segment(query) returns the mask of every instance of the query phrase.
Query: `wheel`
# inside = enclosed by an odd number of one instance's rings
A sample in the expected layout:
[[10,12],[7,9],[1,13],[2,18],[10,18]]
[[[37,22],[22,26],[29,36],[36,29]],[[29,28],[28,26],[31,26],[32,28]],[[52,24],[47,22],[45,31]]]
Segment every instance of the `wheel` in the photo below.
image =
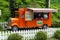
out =
[[12,31],[18,31],[18,27],[17,26],[13,26],[15,27],[12,27]]
[[46,25],[43,25],[43,29],[47,29],[48,25],[44,24]]

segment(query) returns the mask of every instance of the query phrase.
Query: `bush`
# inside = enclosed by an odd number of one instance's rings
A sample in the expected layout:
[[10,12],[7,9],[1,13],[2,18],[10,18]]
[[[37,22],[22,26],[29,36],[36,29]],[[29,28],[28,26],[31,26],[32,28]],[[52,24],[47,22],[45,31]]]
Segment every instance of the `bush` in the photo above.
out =
[[21,35],[15,34],[11,34],[8,38],[7,40],[22,40],[23,37]]
[[60,40],[60,30],[57,30],[54,34],[54,38],[59,39]]
[[49,40],[59,40],[55,38],[48,38],[50,39],[46,39]]
[[44,32],[40,31],[38,32],[37,32],[34,38],[34,40],[47,40],[47,34]]
[[60,22],[56,22],[56,21],[52,23],[52,27],[55,28],[59,28],[60,26]]

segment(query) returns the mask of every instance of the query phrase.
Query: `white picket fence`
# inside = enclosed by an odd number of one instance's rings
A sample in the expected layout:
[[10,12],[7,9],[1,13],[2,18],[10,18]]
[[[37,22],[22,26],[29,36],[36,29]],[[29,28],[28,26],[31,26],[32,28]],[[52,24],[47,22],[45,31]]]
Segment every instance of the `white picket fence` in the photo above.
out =
[[41,29],[29,30],[25,30],[15,31],[17,32],[13,31],[15,32],[9,31],[7,31],[3,32],[5,31],[0,31],[0,40],[7,40],[8,36],[11,34],[18,33],[18,34],[23,36],[23,40],[26,40],[33,39],[37,31],[38,33],[40,31],[47,32],[47,37],[49,38],[53,36],[54,32],[58,29],[60,29],[60,28],[49,28],[47,29]]

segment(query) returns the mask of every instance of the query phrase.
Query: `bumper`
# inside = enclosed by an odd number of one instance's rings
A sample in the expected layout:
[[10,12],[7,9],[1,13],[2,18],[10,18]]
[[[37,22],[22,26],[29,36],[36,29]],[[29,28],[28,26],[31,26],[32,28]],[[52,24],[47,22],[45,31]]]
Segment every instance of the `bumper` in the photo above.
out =
[[5,26],[5,29],[11,29],[13,27],[9,26]]
[[12,28],[8,23],[7,21],[5,28],[6,29],[11,29]]
[[7,27],[4,29],[11,29],[11,27]]

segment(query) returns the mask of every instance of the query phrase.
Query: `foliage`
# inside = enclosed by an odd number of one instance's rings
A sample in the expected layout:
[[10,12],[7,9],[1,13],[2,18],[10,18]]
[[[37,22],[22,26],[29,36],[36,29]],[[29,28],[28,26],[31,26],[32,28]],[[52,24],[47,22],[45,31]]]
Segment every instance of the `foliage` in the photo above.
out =
[[60,23],[60,22],[57,22],[60,20],[60,3],[59,2],[60,0],[51,0],[51,6],[50,4],[51,8],[58,9],[58,12],[57,13],[53,13],[52,18],[53,25],[56,25],[52,27],[60,27],[59,23]]
[[19,1],[16,0],[15,2],[17,6],[15,7],[19,6],[17,7],[24,7],[22,8],[27,7],[38,7],[36,8],[40,7],[44,7],[45,6],[44,3],[45,5],[44,0],[43,1],[41,0],[17,0]]
[[11,34],[8,38],[7,40],[22,40],[23,37],[21,35],[15,34]]
[[59,39],[60,40],[60,30],[57,30],[54,34],[54,38]]
[[49,38],[46,40],[57,40],[59,39],[53,38]]
[[60,22],[55,21],[54,23],[53,21],[52,27],[55,28],[59,28],[60,26]]
[[0,27],[0,31],[4,30],[3,29],[1,25]]
[[38,32],[37,32],[34,38],[34,40],[47,40],[47,34],[44,32],[40,31]]
[[0,17],[0,21],[3,20],[1,21],[6,21],[7,19],[8,16],[9,18],[9,8],[8,10],[9,4],[8,6],[9,3],[5,0],[1,0],[0,3],[0,10],[2,11],[1,15],[2,14]]

